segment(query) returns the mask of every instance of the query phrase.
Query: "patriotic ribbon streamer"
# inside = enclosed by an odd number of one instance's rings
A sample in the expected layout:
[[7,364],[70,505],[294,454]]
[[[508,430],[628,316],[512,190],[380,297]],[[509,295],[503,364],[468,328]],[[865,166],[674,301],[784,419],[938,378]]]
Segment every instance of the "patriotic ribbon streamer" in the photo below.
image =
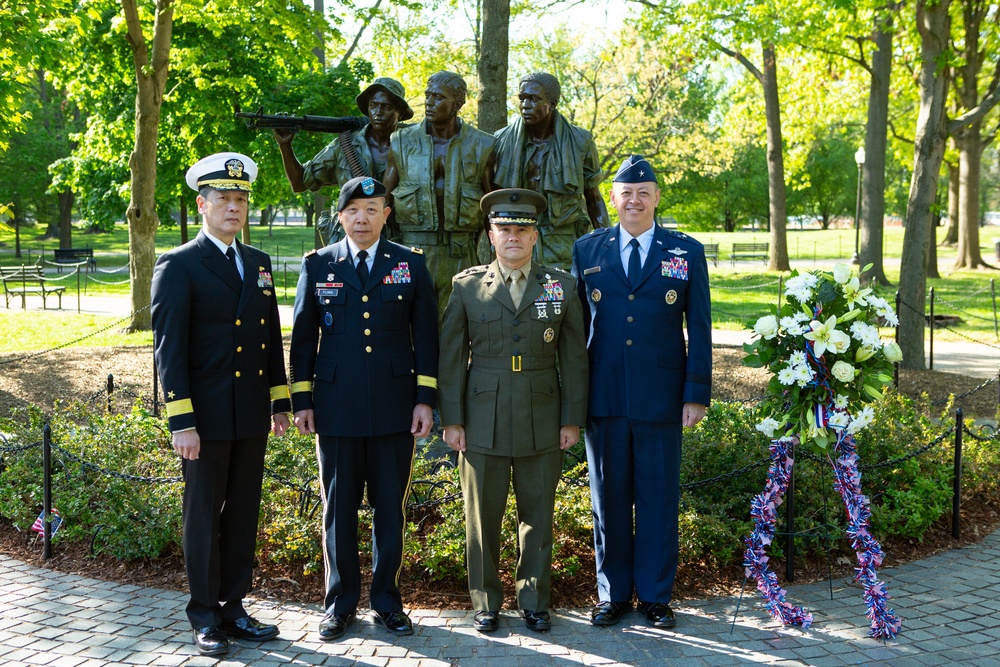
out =
[[[847,534],[856,553],[858,564],[855,568],[855,578],[863,587],[863,598],[868,608],[867,617],[870,621],[869,636],[881,640],[893,639],[901,630],[901,621],[888,605],[889,595],[884,582],[879,580],[877,570],[884,560],[884,552],[870,530],[870,501],[861,491],[861,479],[854,437],[837,428],[838,437],[835,446],[836,458],[830,457],[834,472],[834,488],[840,493],[848,518]],[[764,492],[754,497],[751,503],[751,517],[755,526],[745,541],[744,564],[746,576],[754,578],[770,615],[784,624],[807,628],[814,622],[812,613],[785,600],[786,590],[782,589],[770,568],[766,548],[773,541],[777,519],[777,507],[781,503],[790,483],[794,460],[791,453],[800,440],[795,436],[775,439],[770,446],[771,460]],[[829,412],[823,409],[825,422]]]

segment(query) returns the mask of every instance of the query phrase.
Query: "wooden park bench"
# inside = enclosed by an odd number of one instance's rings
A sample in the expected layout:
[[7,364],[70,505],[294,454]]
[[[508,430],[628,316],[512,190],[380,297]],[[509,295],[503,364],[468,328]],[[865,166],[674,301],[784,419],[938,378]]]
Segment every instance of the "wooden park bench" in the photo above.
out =
[[5,295],[6,305],[8,309],[11,298],[19,296],[22,301],[22,309],[26,309],[26,297],[30,294],[37,294],[43,297],[43,308],[47,309],[47,297],[51,294],[57,295],[60,309],[61,309],[61,298],[66,286],[50,286],[47,282],[41,267],[37,266],[21,266],[0,268],[0,278],[3,284]]
[[[87,269],[91,270],[96,268],[96,262],[92,248],[56,248],[54,251],[54,263],[58,265],[63,264],[74,264],[84,262]],[[62,267],[58,266],[57,269],[61,273]]]
[[706,260],[711,260],[714,266],[718,267],[719,251],[719,243],[707,243],[703,244],[704,252]]
[[730,257],[733,265],[735,265],[736,261],[745,259],[750,260],[761,260],[767,263],[768,259],[769,243],[733,243]]

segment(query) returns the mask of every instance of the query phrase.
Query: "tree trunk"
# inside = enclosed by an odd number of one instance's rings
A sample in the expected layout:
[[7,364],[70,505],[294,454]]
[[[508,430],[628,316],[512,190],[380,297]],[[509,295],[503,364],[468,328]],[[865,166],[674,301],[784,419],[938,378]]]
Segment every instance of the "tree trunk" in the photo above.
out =
[[179,215],[180,237],[180,241],[182,245],[188,242],[188,217],[186,196],[182,194],[179,199]]
[[937,267],[936,236],[936,231],[940,223],[941,217],[939,213],[934,213],[931,218],[931,223],[928,228],[929,236],[925,271],[927,278],[940,278],[940,274]]
[[59,212],[58,230],[59,244],[59,248],[72,248],[72,210],[75,197],[73,191],[68,189],[58,194]]
[[507,85],[509,42],[510,0],[484,0],[482,4],[482,36],[477,68],[479,82],[478,105],[478,129],[491,134],[507,125]]
[[862,215],[860,223],[860,238],[859,267],[873,266],[864,277],[875,279],[879,285],[889,285],[883,266],[883,244],[885,201],[885,164],[888,122],[888,111],[890,80],[892,63],[893,13],[891,7],[877,13],[874,37],[876,50],[872,56],[872,66],[865,145],[866,158],[863,167],[863,178]]
[[147,330],[151,328],[150,304],[152,272],[155,260],[155,233],[159,223],[155,206],[158,130],[163,93],[168,72],[173,10],[172,0],[156,0],[151,58],[138,13],[136,0],[121,0],[127,26],[127,39],[131,47],[137,83],[135,132],[135,146],[129,160],[131,178],[130,199],[126,214],[129,230],[129,260],[132,316],[128,331]]
[[763,64],[761,81],[764,94],[766,121],[768,175],[769,189],[770,253],[768,271],[786,271],[790,268],[788,259],[786,229],[787,217],[783,162],[783,147],[777,77],[777,69],[775,49],[772,45],[764,45],[763,50]]
[[948,226],[945,238],[944,238],[941,245],[950,246],[955,246],[958,242],[959,198],[959,168],[958,164],[950,162],[945,162],[948,172]]
[[948,46],[950,31],[949,0],[918,0],[916,8],[917,27],[921,37],[921,67],[919,75],[920,103],[915,138],[914,168],[907,206],[900,275],[899,343],[903,354],[901,365],[905,368],[921,369],[925,367],[924,345],[926,272],[927,250],[932,212],[947,133],[945,107],[950,71],[941,67]]
[[980,184],[981,156],[983,145],[981,138],[981,122],[977,121],[961,131],[955,139],[959,149],[959,182],[958,249],[954,269],[972,269],[987,266],[982,257],[980,247]]

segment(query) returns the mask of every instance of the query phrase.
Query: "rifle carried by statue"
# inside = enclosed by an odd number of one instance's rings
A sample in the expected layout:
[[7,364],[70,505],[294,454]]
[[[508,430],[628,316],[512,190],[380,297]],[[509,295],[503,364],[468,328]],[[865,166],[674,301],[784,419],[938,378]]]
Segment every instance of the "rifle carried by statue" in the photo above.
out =
[[296,116],[287,113],[271,114],[264,114],[262,106],[255,113],[243,113],[237,105],[233,111],[236,118],[243,119],[248,129],[253,130],[282,130],[296,132],[302,130],[310,132],[338,134],[344,132],[361,130],[368,124],[369,118],[365,116],[353,116],[335,117],[308,115]]

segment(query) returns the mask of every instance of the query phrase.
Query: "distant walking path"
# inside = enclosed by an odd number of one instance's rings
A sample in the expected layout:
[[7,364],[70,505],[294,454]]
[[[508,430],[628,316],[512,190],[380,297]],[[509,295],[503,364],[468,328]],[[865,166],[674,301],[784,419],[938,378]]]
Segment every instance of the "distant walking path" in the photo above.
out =
[[732,665],[832,666],[837,665],[965,665],[1000,667],[1000,531],[980,543],[880,572],[892,596],[891,604],[903,620],[902,634],[885,644],[867,637],[867,622],[860,588],[848,578],[832,581],[833,600],[828,582],[788,586],[788,600],[812,610],[816,620],[810,630],[784,628],[769,618],[754,590],[748,589],[733,627],[738,597],[675,602],[677,626],[673,631],[648,628],[639,613],[626,614],[621,624],[606,629],[590,625],[588,609],[555,610],[550,633],[531,633],[513,612],[503,612],[499,632],[483,636],[471,628],[471,611],[410,610],[416,634],[409,637],[393,637],[364,614],[353,624],[343,642],[321,643],[315,631],[322,614],[318,606],[253,600],[248,610],[257,618],[280,625],[281,638],[261,644],[237,641],[223,661],[196,655],[184,611],[187,594],[105,582],[30,566],[0,555],[0,663],[8,667],[98,667],[106,665],[202,666],[239,665],[262,667],[321,665],[372,665],[398,667],[505,666],[567,667],[573,665],[670,665],[700,667]]
[[[934,370],[965,375],[984,379],[995,376],[1000,368],[1000,343],[995,346],[972,342],[950,342],[936,341],[934,349]],[[126,317],[130,312],[130,300],[125,296],[96,296],[82,295],[79,312],[87,314]],[[751,340],[753,335],[750,330],[714,330],[712,343],[733,346],[739,346]],[[63,298],[63,312],[77,312],[77,299],[75,293],[66,293]],[[282,325],[289,328],[292,323],[292,306],[278,306]],[[29,299],[28,311],[42,311],[40,299]],[[924,350],[929,359],[929,344]]]

